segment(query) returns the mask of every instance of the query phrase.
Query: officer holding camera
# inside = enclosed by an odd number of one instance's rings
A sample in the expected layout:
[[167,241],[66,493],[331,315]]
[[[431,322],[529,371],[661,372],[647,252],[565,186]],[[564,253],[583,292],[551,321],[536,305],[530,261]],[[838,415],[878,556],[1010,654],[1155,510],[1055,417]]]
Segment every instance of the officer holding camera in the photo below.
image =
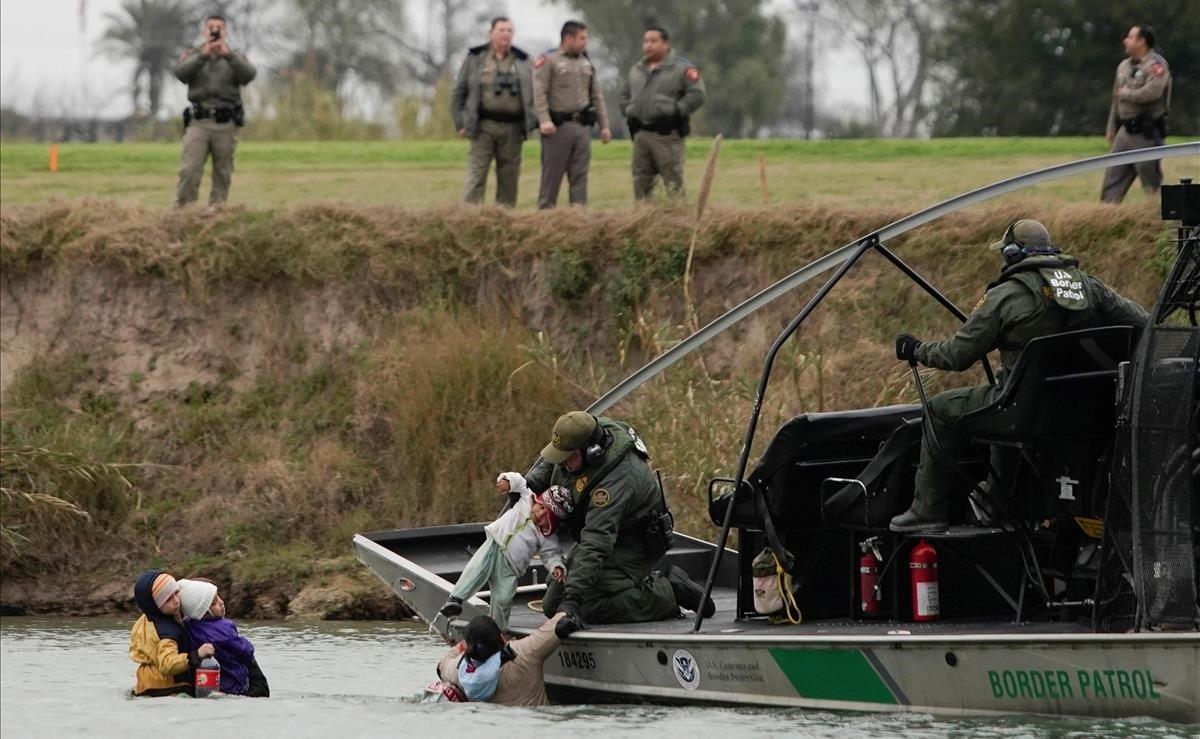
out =
[[551,440],[541,452],[541,458],[527,476],[528,487],[536,492],[557,484],[573,492],[576,507],[564,524],[577,543],[566,558],[567,582],[549,581],[542,607],[548,618],[559,612],[566,614],[555,631],[562,637],[587,624],[645,622],[679,617],[680,606],[694,611],[703,607],[707,618],[716,610],[711,599],[703,599],[703,588],[690,579],[680,567],[669,567],[665,572],[653,571],[673,541],[673,524],[660,483],[650,467],[647,448],[629,424],[577,410],[561,416],[554,425]]
[[[1171,74],[1166,59],[1155,50],[1155,32],[1150,26],[1144,24],[1131,27],[1123,41],[1126,57],[1117,68],[1106,132],[1106,137],[1113,153],[1163,145],[1167,131],[1166,122],[1171,96]],[[1160,162],[1156,160],[1110,167],[1106,172],[1102,187],[1101,202],[1120,203],[1135,179],[1140,179],[1144,191],[1150,194],[1157,192],[1163,179]]]
[[533,110],[532,70],[529,55],[513,45],[514,27],[510,19],[496,16],[490,23],[489,43],[470,48],[459,71],[451,99],[451,114],[458,136],[471,139],[468,171],[464,200],[469,203],[482,203],[488,173],[493,159],[496,163],[496,203],[508,207],[516,205],[523,143],[528,132],[538,125]]
[[586,52],[588,38],[587,25],[577,21],[567,21],[561,28],[559,49],[538,56],[534,63],[534,108],[542,137],[542,173],[538,203],[539,209],[555,208],[564,172],[569,180],[570,204],[587,205],[587,181],[590,162],[590,132],[593,125],[599,124],[601,141],[607,145],[612,136],[602,91],[595,69]]
[[184,130],[180,174],[175,201],[176,208],[197,201],[205,161],[211,155],[213,161],[210,205],[223,203],[227,198],[233,170],[238,128],[245,123],[240,88],[254,79],[257,71],[244,54],[232,51],[229,45],[225,19],[219,15],[210,15],[203,22],[203,44],[184,52],[174,70],[176,77],[188,86],[189,107],[183,113]]

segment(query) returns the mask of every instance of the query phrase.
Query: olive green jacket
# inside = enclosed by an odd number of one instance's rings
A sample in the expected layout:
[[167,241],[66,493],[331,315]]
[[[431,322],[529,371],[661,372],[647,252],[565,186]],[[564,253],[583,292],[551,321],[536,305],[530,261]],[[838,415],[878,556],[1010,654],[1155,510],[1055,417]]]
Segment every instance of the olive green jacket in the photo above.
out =
[[253,80],[256,75],[256,69],[242,53],[234,52],[227,57],[215,56],[204,57],[199,47],[185,51],[175,66],[174,73],[179,80],[188,85],[188,98],[190,102],[207,108],[232,107],[241,104],[240,88]]
[[569,474],[562,465],[552,465],[541,459],[527,477],[530,489],[537,491],[557,484],[572,491],[575,499],[575,509],[566,524],[578,543],[570,556],[570,567],[563,600],[580,603],[593,594],[602,569],[615,567],[634,577],[645,577],[644,546],[645,525],[662,509],[661,494],[657,480],[649,464],[645,447],[629,425],[600,416],[599,423],[613,438],[603,460],[598,464],[587,466],[577,475]]
[[[1108,325],[1129,325],[1135,327],[1135,339],[1148,320],[1148,314],[1140,305],[1118,294],[1099,279],[1078,269],[1076,260],[1069,256],[1031,256],[1002,272],[1000,279],[989,287],[984,297],[957,333],[950,340],[922,342],[916,349],[915,358],[926,366],[947,370],[962,371],[979,361],[990,351],[1000,348],[1002,366],[1006,371],[1011,369],[1025,343],[1035,338],[1061,332]],[[1053,274],[1058,269],[1070,275],[1069,282],[1079,283],[1081,295],[1073,309],[1064,308],[1053,296],[1047,273]]]
[[685,118],[690,116],[705,103],[706,89],[698,70],[686,60],[671,52],[659,66],[651,70],[644,59],[632,67],[620,92],[619,106],[624,117],[646,123],[680,117]]
[[[470,48],[459,70],[451,96],[450,111],[456,131],[466,129],[468,137],[475,137],[479,131],[481,95],[481,75],[486,54],[492,53],[490,43]],[[533,112],[533,96],[532,67],[527,53],[512,45],[510,52],[514,58],[514,67],[519,79],[520,93],[525,113],[525,119],[522,129],[522,135],[537,127],[537,119]]]

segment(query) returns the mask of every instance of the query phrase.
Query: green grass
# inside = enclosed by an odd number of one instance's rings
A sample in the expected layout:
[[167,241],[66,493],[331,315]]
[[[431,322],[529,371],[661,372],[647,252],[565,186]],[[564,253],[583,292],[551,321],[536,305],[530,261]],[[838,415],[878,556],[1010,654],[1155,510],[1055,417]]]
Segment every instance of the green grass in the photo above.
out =
[[[757,156],[765,158],[770,204],[787,204],[802,201],[917,207],[1033,169],[1106,152],[1101,137],[904,140],[734,140],[723,143],[713,201],[729,205],[762,205]],[[231,203],[274,208],[320,200],[366,205],[435,206],[457,203],[461,197],[467,146],[465,141],[278,142],[246,141],[240,145]],[[166,206],[171,203],[178,166],[179,146],[166,143],[60,145],[59,172],[48,172],[48,146],[39,143],[5,142],[0,146],[0,200],[7,205],[100,196],[113,197],[148,205]],[[632,201],[629,173],[630,142],[616,141],[606,146],[593,143],[590,185],[591,205],[600,208],[623,207]],[[1098,196],[1100,173],[1092,173],[1039,186],[1034,192],[1050,200],[1090,200]],[[538,184],[539,143],[531,140],[525,146],[519,205],[533,208]],[[711,143],[708,138],[688,141],[687,185],[694,198]],[[1176,159],[1166,164],[1169,176],[1200,176],[1200,163]],[[1142,200],[1141,192],[1133,192],[1130,200]],[[559,201],[566,203],[565,185]]]

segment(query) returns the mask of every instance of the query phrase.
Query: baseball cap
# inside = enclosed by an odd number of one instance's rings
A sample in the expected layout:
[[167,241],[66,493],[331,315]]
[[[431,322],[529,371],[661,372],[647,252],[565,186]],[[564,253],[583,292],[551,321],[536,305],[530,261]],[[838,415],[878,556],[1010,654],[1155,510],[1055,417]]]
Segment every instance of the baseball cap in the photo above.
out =
[[999,251],[1009,244],[1014,244],[1032,250],[1043,250],[1052,248],[1050,234],[1043,224],[1033,219],[1020,219],[1009,226],[1000,240],[993,242],[990,246],[991,251]]
[[554,426],[550,443],[545,446],[541,453],[541,457],[552,464],[560,464],[566,461],[574,451],[583,447],[591,437],[596,428],[597,422],[594,416],[584,411],[572,411],[559,417]]

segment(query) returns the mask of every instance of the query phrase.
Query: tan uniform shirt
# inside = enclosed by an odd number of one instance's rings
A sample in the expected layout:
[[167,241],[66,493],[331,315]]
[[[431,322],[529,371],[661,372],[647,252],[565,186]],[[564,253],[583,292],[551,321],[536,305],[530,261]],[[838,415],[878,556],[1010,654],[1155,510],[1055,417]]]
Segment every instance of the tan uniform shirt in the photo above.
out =
[[[520,92],[520,83],[515,68],[515,60],[511,51],[502,59],[497,58],[494,53],[486,53],[480,73],[481,108],[494,113],[519,114],[523,108]],[[508,87],[497,86],[497,78],[498,74],[502,82],[508,82]]]
[[1118,65],[1113,90],[1112,101],[1107,127],[1107,134],[1114,134],[1120,126],[1120,121],[1135,118],[1144,113],[1156,119],[1167,113],[1171,83],[1171,77],[1169,67],[1165,59],[1152,49],[1144,58],[1136,62],[1131,58],[1127,58]]
[[558,113],[577,113],[590,104],[594,106],[601,130],[610,128],[609,121],[599,80],[595,78],[595,67],[586,55],[571,56],[557,50],[539,56],[534,63],[534,110],[540,124],[551,122],[550,111]]
[[[544,685],[544,661],[560,646],[561,641],[554,633],[555,626],[563,614],[559,613],[543,624],[529,636],[509,641],[508,645],[516,655],[516,658],[503,663],[495,694],[489,702],[512,706],[534,706],[549,704]],[[458,664],[462,656],[456,647],[440,661],[437,670],[439,679],[457,684]]]

